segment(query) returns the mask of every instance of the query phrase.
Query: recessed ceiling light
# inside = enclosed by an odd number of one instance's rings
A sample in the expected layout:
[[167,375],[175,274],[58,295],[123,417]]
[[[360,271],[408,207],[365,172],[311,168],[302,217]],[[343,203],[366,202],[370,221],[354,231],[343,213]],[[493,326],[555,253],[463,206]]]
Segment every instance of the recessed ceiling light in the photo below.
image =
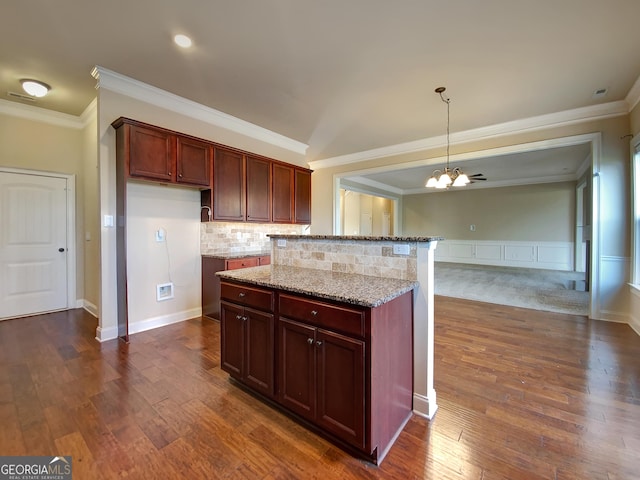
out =
[[178,34],[174,36],[174,42],[179,46],[183,48],[187,48],[191,47],[192,43],[192,40],[187,36],[182,34]]
[[20,81],[25,92],[32,96],[37,97],[42,97],[46,95],[49,91],[51,87],[45,83],[35,80],[28,79],[24,79]]

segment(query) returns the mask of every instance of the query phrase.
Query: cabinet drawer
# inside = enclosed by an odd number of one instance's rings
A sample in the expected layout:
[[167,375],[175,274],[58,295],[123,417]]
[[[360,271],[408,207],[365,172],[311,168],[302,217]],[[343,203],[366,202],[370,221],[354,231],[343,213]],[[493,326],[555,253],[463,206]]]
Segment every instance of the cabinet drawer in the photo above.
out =
[[243,305],[266,311],[273,312],[274,306],[274,293],[268,290],[266,290],[250,287],[227,283],[221,283],[221,298],[237,304]]
[[338,331],[357,336],[364,337],[364,328],[365,316],[363,311],[341,306],[338,306],[307,299],[281,294],[279,297],[279,315],[299,320],[320,327]]
[[250,267],[259,266],[259,257],[249,257],[247,258],[235,259],[226,261],[226,270],[232,270]]

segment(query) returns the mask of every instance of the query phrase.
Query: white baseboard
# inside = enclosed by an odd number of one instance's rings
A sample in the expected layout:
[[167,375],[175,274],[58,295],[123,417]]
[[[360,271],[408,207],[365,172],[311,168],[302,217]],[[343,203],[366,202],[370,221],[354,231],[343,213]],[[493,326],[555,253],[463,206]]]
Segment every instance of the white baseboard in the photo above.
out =
[[201,307],[191,309],[171,314],[154,317],[135,322],[129,322],[129,334],[133,334],[169,325],[187,320],[193,318],[201,316],[202,312]]
[[413,413],[431,420],[435,414],[438,408],[435,397],[435,390],[431,399],[423,395],[413,392]]
[[634,331],[640,336],[640,290],[636,287],[630,286],[630,307],[629,324]]
[[81,305],[77,308],[83,308],[89,313],[96,318],[99,318],[98,312],[98,308],[95,304],[85,299],[81,301]]
[[435,252],[435,261],[442,262],[461,263],[483,265],[533,268],[567,271],[574,270],[574,242],[541,242],[495,241],[451,240],[447,239],[438,243],[438,247]]
[[[200,306],[192,309],[161,316],[150,318],[135,322],[129,322],[128,334],[133,334],[177,323],[193,318],[201,316],[202,311]],[[96,330],[96,339],[101,342],[118,338],[118,330],[117,326],[113,327],[105,328],[98,326]]]
[[96,340],[102,343],[103,342],[111,340],[118,338],[118,331],[117,327],[102,328],[99,325],[96,329]]

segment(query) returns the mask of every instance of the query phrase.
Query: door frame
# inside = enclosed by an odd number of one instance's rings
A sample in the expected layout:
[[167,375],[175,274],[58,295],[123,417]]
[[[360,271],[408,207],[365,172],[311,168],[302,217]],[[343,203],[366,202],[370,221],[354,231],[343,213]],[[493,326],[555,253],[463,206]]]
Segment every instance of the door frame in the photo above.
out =
[[77,270],[76,266],[77,262],[76,237],[76,175],[53,172],[24,169],[15,168],[11,168],[0,166],[0,172],[45,177],[60,178],[66,180],[66,211],[67,227],[66,231],[67,241],[66,250],[67,248],[67,288],[66,309],[79,308],[76,291],[77,279],[76,281]]

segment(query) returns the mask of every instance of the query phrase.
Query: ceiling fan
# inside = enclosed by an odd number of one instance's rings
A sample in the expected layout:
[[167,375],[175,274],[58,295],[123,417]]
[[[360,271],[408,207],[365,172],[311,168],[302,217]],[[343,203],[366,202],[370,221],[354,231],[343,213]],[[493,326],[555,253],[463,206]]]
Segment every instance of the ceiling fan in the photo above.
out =
[[470,183],[474,183],[477,181],[486,181],[487,179],[484,174],[480,173],[475,174],[467,175],[470,181]]

